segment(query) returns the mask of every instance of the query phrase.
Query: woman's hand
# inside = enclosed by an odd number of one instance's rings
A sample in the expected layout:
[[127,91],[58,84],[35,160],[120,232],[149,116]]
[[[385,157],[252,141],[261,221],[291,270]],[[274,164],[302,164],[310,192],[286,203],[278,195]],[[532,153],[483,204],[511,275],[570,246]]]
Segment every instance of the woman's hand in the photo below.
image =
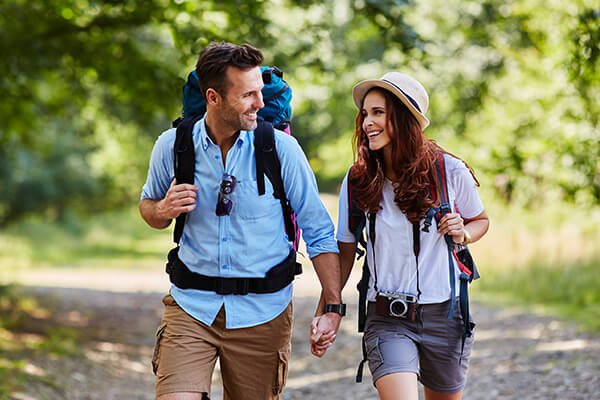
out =
[[465,234],[464,221],[460,214],[456,213],[448,213],[439,221],[438,228],[438,232],[445,235],[447,234],[450,235],[455,243],[465,243]]
[[310,327],[310,343],[311,353],[315,356],[321,358],[330,346],[334,343],[336,336],[336,329],[332,329],[332,327],[328,325],[328,321],[323,321],[324,317],[321,315],[313,318]]

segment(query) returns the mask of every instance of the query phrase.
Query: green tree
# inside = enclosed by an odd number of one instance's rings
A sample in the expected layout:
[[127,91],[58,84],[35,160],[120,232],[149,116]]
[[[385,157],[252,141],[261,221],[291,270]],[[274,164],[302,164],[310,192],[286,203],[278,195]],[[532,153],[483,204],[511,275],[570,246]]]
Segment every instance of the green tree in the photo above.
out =
[[61,215],[65,208],[79,205],[91,210],[108,207],[136,197],[142,180],[150,146],[156,134],[168,126],[168,121],[178,114],[184,67],[194,64],[189,60],[200,47],[214,39],[263,41],[267,31],[250,29],[254,23],[263,24],[263,3],[195,1],[128,1],[48,0],[37,2],[10,0],[0,4],[0,24],[2,31],[0,68],[3,72],[0,94],[6,100],[0,106],[0,188],[0,224],[30,212],[44,212],[50,215]]
[[[0,224],[30,212],[42,212],[49,216],[61,216],[67,208],[95,210],[120,204],[136,197],[143,179],[150,147],[154,139],[180,111],[182,80],[190,70],[200,49],[212,40],[249,42],[265,49],[270,63],[282,66],[297,88],[297,123],[300,140],[310,155],[315,155],[319,144],[336,136],[348,126],[331,115],[348,115],[347,87],[353,79],[329,93],[329,88],[335,88],[339,76],[353,70],[358,60],[378,55],[388,43],[397,42],[407,49],[412,46],[413,34],[397,7],[406,5],[405,1],[369,1],[350,7],[350,3],[329,1],[324,3],[307,1],[294,3],[253,1],[177,1],[47,0],[33,3],[22,0],[10,0],[0,5],[0,22],[2,33],[0,69],[5,72],[0,87],[1,97],[14,100],[0,105],[0,186],[7,189],[0,196]],[[346,41],[346,35],[352,36],[357,47]],[[282,8],[290,18],[281,18]],[[338,11],[347,17],[337,18]]]
[[599,134],[599,12],[591,0],[576,0],[566,5],[557,0],[466,1],[458,0],[267,1],[147,0],[46,0],[32,3],[21,0],[10,0],[0,3],[1,96],[5,99],[0,106],[0,193],[0,225],[31,211],[60,217],[66,209],[99,210],[135,200],[144,179],[149,151],[155,138],[181,110],[181,87],[188,72],[192,69],[198,52],[212,40],[248,42],[264,49],[267,63],[281,66],[294,90],[294,135],[298,137],[322,183],[336,186],[351,160],[350,142],[356,111],[349,91],[358,80],[379,76],[389,70],[408,71],[425,83],[431,94],[430,116],[433,122],[427,133],[472,162],[482,175],[482,180],[508,201],[532,205],[549,194],[554,200],[596,205],[600,199]]
[[600,137],[597,99],[600,94],[599,32],[600,16],[592,1],[575,1],[567,4],[557,1],[523,0],[504,1],[492,0],[483,1],[432,0],[420,3],[408,20],[423,22],[413,25],[425,43],[425,70],[419,72],[431,89],[431,114],[433,123],[429,132],[445,145],[470,160],[482,175],[485,185],[494,187],[497,193],[508,202],[532,206],[542,201],[571,202],[587,206],[599,203],[600,163]]

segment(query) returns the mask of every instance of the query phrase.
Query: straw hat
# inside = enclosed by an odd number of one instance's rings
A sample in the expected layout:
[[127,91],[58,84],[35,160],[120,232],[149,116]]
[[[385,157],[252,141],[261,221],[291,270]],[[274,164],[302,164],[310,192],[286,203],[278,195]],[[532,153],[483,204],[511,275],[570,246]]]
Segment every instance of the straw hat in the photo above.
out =
[[362,107],[362,102],[365,95],[369,90],[375,87],[379,87],[387,90],[399,98],[402,102],[418,120],[423,130],[428,126],[430,121],[425,115],[428,109],[429,102],[428,95],[424,87],[415,79],[407,75],[397,72],[387,72],[381,79],[367,80],[361,82],[354,86],[353,93],[354,102],[359,109]]

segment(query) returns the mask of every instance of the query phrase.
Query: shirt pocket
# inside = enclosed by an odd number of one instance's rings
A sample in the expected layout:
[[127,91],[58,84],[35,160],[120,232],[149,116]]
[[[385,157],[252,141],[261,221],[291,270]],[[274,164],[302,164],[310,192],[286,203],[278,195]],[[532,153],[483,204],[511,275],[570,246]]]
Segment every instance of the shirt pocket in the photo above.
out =
[[265,193],[259,197],[256,180],[249,179],[238,182],[238,189],[235,207],[240,217],[246,220],[257,220],[268,217],[273,217],[281,208],[279,200],[273,196],[273,188],[269,180],[265,176]]

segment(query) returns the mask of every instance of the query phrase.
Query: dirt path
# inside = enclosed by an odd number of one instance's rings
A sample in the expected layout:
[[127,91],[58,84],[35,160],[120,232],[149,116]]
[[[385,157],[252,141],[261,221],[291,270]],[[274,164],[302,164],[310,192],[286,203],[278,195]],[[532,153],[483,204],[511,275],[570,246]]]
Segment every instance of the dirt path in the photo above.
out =
[[[41,377],[28,385],[24,393],[14,394],[14,399],[66,399],[70,400],[153,399],[153,378],[150,367],[154,333],[162,310],[161,298],[167,285],[165,275],[148,276],[136,274],[106,277],[82,276],[79,282],[69,273],[68,289],[61,288],[61,277],[55,273],[50,276],[30,277],[29,282],[45,282],[43,287],[28,287],[28,291],[42,299],[42,304],[51,304],[57,309],[51,319],[65,325],[79,327],[86,340],[81,346],[82,357],[57,358],[37,355],[26,360],[28,370]],[[468,385],[464,398],[468,400],[484,399],[600,399],[600,338],[578,333],[574,327],[550,318],[473,304],[473,315],[478,324]],[[367,368],[363,384],[353,384],[357,365],[360,359],[360,337],[356,332],[356,307],[351,307],[350,315],[344,322],[335,345],[321,361],[309,354],[306,331],[316,302],[317,280],[309,271],[297,282],[295,294],[295,327],[293,343],[293,354],[287,387],[282,398],[286,400],[297,399],[377,399]],[[213,386],[213,399],[222,399],[217,372]],[[346,302],[355,304],[353,287],[345,293]],[[138,291],[142,281],[144,291]]]

